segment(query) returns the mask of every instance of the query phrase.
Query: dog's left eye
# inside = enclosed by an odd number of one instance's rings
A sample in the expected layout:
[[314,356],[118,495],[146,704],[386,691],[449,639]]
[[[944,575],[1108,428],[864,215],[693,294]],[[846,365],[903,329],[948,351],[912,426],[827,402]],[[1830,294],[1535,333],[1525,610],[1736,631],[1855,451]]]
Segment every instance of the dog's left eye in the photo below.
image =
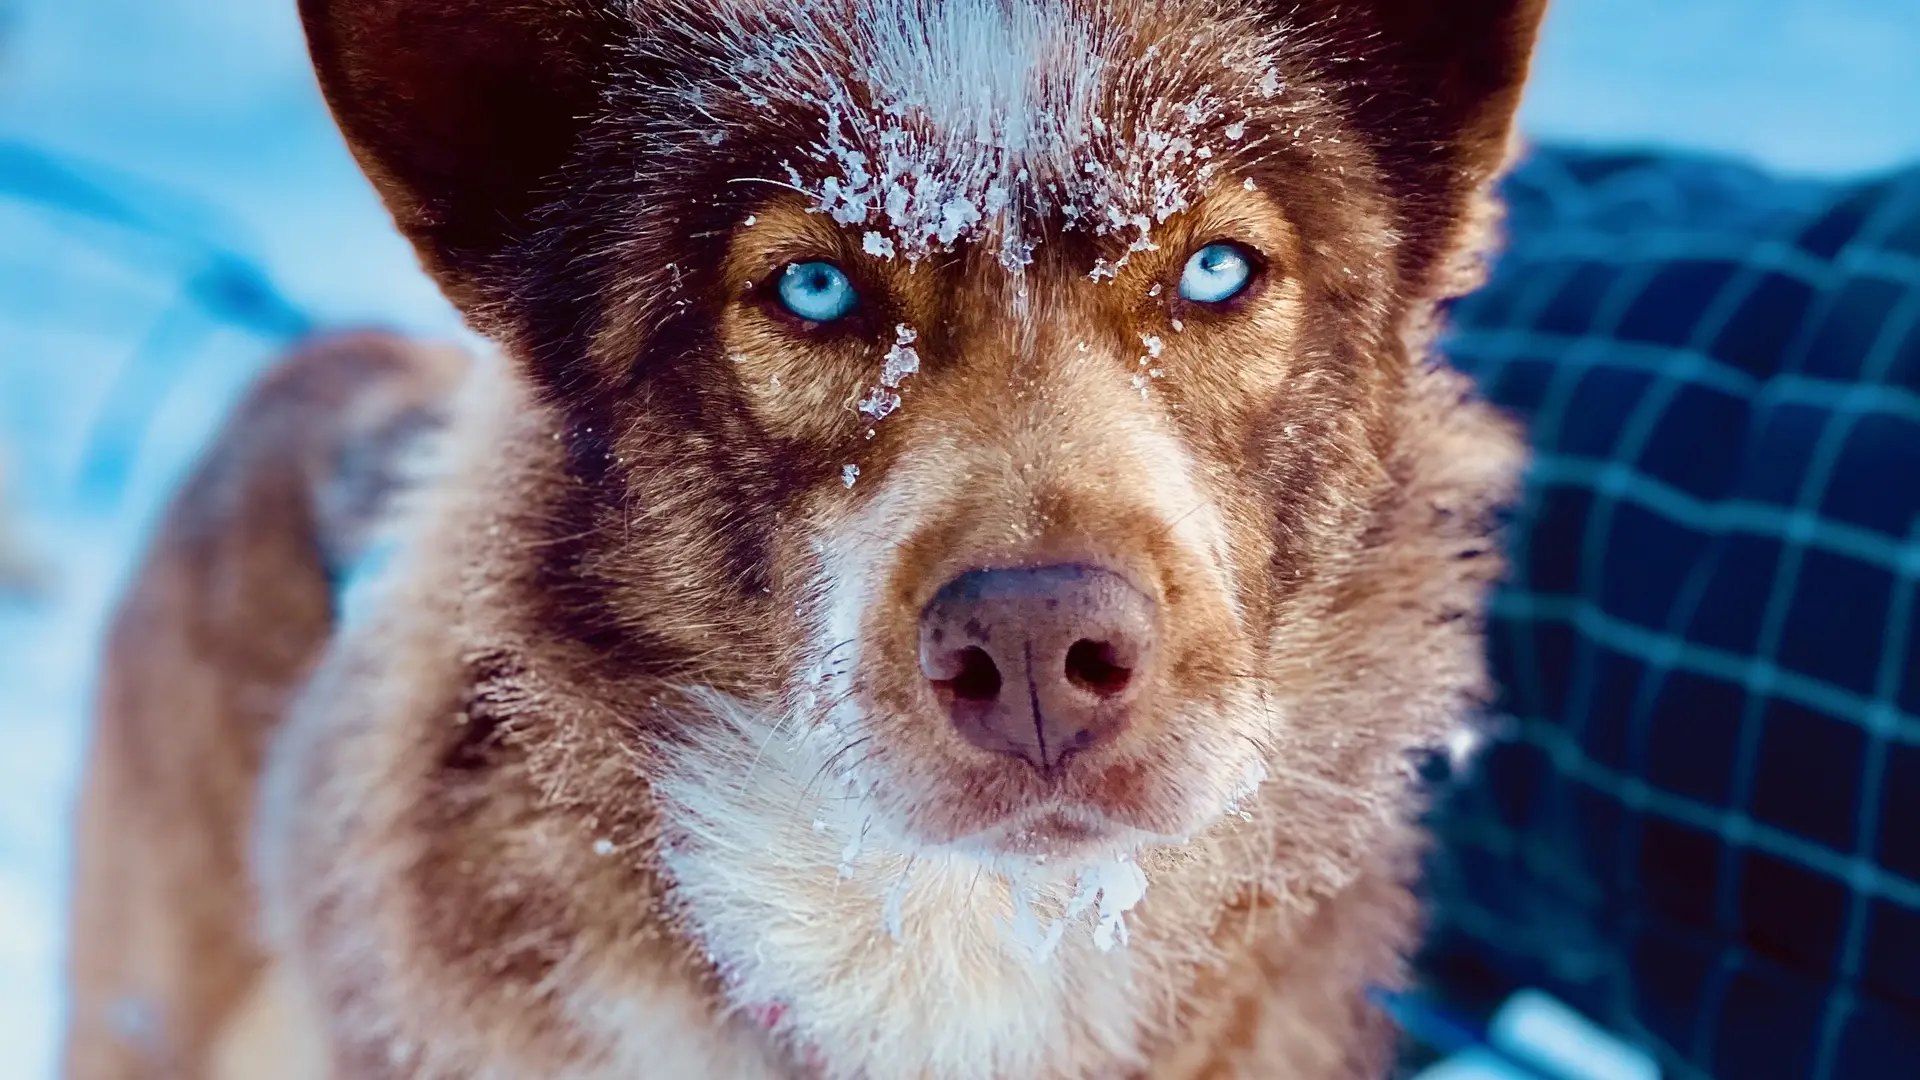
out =
[[831,263],[821,261],[788,264],[782,272],[778,286],[778,295],[783,308],[805,320],[823,323],[839,319],[851,311],[857,298],[853,285],[844,272]]
[[1179,295],[1190,302],[1218,305],[1245,290],[1253,276],[1253,260],[1244,249],[1232,243],[1212,243],[1196,251],[1185,263],[1178,286]]

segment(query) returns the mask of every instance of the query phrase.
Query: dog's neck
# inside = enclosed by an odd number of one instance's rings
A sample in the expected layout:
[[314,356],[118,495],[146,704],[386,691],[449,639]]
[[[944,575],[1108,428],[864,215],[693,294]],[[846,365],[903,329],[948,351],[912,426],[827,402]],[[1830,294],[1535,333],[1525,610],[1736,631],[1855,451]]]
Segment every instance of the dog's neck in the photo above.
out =
[[971,854],[920,850],[865,815],[859,798],[821,789],[804,740],[738,712],[705,729],[722,732],[686,751],[657,786],[666,820],[666,859],[682,920],[718,969],[731,1005],[765,1027],[801,1063],[828,1077],[881,1077],[919,1073],[964,1078],[1126,1075],[1143,1065],[1201,962],[1218,956],[1212,940],[1222,914],[1258,863],[1232,857],[1267,827],[1256,813],[1235,814],[1194,840],[1053,866],[1042,860],[1003,866]]

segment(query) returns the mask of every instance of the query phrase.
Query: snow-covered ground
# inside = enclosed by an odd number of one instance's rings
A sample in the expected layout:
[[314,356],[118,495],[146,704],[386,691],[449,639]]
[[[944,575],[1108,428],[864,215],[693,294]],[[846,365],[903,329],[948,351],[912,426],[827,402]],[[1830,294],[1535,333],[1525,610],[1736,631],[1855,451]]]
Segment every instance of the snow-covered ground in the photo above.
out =
[[[0,601],[0,1080],[43,1080],[51,1074],[59,1015],[58,979],[68,809],[83,741],[89,674],[101,616],[157,506],[233,395],[295,322],[256,302],[250,325],[231,324],[233,274],[208,276],[222,250],[260,268],[289,307],[322,324],[377,322],[429,333],[457,333],[457,321],[418,272],[339,143],[311,85],[290,0],[0,0],[0,490],[47,573],[47,592],[39,602]],[[1556,0],[1524,119],[1535,136],[1688,146],[1744,154],[1795,172],[1848,173],[1920,158],[1920,3],[1915,0]],[[83,167],[84,190],[22,148]],[[161,234],[100,219],[129,212],[164,226]]]

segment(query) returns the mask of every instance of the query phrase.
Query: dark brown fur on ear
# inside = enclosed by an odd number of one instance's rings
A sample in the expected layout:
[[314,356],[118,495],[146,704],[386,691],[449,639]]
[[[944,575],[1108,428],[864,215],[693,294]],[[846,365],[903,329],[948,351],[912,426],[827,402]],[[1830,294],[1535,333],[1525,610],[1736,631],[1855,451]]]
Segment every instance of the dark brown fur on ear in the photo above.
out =
[[1476,241],[1460,232],[1483,223],[1485,214],[1474,204],[1508,159],[1510,134],[1547,0],[1279,0],[1279,15],[1322,40],[1320,63],[1337,78],[1335,89],[1347,120],[1363,134],[1390,192],[1404,202],[1409,222],[1401,263],[1410,280],[1436,283],[1445,293],[1459,293],[1477,281],[1434,281],[1447,275],[1450,250]]
[[619,5],[575,0],[300,0],[300,8],[322,90],[353,152],[429,269],[457,305],[468,311],[489,294],[491,264],[501,250],[524,236],[532,215],[597,107],[598,64],[603,62]]
[[1337,61],[1355,67],[1351,84],[1361,124],[1383,143],[1392,142],[1408,151],[1442,152],[1469,168],[1490,169],[1500,162],[1510,121],[1519,100],[1546,0],[1302,0],[1294,5],[1293,20],[1307,26],[1328,26],[1348,53]]

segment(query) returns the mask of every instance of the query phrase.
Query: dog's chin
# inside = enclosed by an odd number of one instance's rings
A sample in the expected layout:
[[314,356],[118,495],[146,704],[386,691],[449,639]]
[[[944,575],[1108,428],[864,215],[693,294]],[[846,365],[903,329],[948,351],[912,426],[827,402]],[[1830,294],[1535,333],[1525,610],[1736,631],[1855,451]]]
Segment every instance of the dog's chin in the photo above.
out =
[[[1232,779],[1188,762],[1145,762],[1129,758],[1117,758],[1063,779],[1000,787],[982,784],[978,774],[959,771],[943,776],[869,776],[871,800],[863,804],[905,848],[927,855],[960,856],[989,864],[1071,866],[1137,855],[1148,848],[1180,848],[1230,818],[1266,774],[1256,763],[1236,763]],[[1209,792],[1233,793],[1209,798]]]
[[1064,872],[1114,858],[1131,856],[1145,848],[1180,843],[1184,837],[1141,829],[1097,807],[1067,802],[1051,802],[1004,818],[999,822],[938,846],[989,864],[1007,866],[1042,866]]
[[1050,862],[1064,866],[1125,854],[1161,838],[1117,822],[1098,810],[1079,807],[1055,806],[1012,820],[975,838],[974,843],[978,849],[1004,859]]

